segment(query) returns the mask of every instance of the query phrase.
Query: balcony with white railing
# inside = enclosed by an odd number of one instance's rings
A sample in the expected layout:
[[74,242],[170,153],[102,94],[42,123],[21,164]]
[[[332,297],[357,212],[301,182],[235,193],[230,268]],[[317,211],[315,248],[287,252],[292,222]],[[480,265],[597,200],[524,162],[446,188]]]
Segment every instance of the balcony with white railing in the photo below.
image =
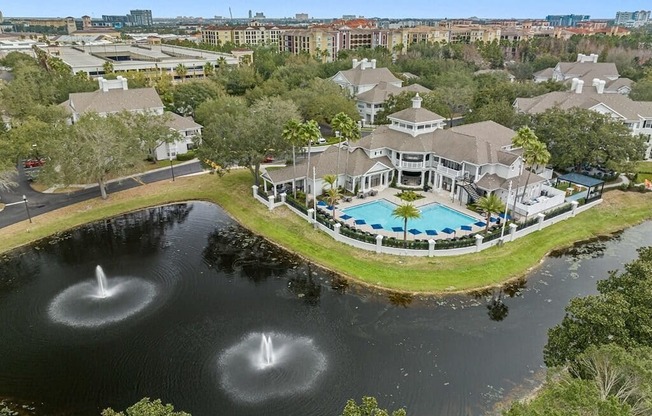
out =
[[401,161],[400,163],[400,167],[402,168],[421,169],[424,167],[424,162],[415,162]]
[[462,175],[464,173],[460,170],[457,170],[443,166],[442,164],[438,164],[436,170],[437,172],[446,176],[450,177],[454,177],[454,178]]

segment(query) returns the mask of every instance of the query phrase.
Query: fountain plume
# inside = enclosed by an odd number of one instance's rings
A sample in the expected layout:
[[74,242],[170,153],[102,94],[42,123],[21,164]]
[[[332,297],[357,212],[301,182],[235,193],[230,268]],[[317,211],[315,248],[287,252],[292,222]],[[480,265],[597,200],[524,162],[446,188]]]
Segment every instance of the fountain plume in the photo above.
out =
[[98,293],[99,297],[104,298],[108,297],[107,288],[107,283],[106,276],[101,266],[97,264],[96,269],[96,277],[98,284]]
[[267,336],[263,333],[261,337],[260,357],[260,361],[263,366],[271,366],[274,362],[273,346],[272,343],[271,336]]

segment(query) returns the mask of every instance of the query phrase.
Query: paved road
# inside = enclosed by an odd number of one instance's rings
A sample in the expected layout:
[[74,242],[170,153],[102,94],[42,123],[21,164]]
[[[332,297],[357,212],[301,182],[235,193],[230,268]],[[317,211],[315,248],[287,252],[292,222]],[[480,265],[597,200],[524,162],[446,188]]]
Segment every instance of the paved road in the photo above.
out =
[[[0,214],[0,229],[20,221],[27,221],[27,214],[25,205],[23,201],[23,195],[27,196],[29,211],[32,217],[73,204],[98,197],[100,193],[97,186],[71,193],[47,194],[34,191],[30,186],[24,171],[20,166],[18,178],[18,187],[13,189],[9,192],[0,192],[0,200],[5,204],[9,204]],[[138,179],[144,183],[150,183],[171,179],[171,169],[164,169],[142,174]],[[108,183],[107,192],[111,193],[143,185],[135,179],[124,179],[120,181]],[[181,176],[201,172],[201,166],[197,160],[186,164],[174,166],[174,176]]]

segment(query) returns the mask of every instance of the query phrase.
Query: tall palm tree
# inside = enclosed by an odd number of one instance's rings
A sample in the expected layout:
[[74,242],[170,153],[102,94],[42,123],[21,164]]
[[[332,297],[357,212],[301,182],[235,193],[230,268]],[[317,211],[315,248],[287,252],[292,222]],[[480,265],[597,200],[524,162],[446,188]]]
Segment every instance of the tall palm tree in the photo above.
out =
[[293,180],[292,178],[293,195],[296,200],[296,188],[295,184],[296,178],[296,152],[295,150],[297,146],[302,144],[301,140],[302,140],[300,132],[301,127],[301,123],[294,119],[290,119],[286,124],[282,133],[283,138],[287,141],[292,145]]
[[208,62],[204,65],[203,69],[204,77],[206,78],[214,74],[214,65],[209,62]]
[[176,73],[180,78],[182,82],[183,82],[187,73],[187,68],[181,63],[175,67],[175,71]]
[[[350,143],[355,142],[360,139],[360,130],[357,122],[343,112],[340,112],[332,119],[331,124],[333,128],[340,132],[340,138],[345,138],[347,145],[347,154],[344,173],[346,179],[347,174],[350,149]],[[337,173],[339,174],[339,158],[341,146],[341,143],[338,143]]]
[[407,247],[407,228],[408,220],[413,219],[417,219],[421,217],[421,213],[413,204],[409,203],[405,203],[398,206],[392,211],[392,216],[396,218],[402,218],[404,222],[403,230],[404,232],[404,247]]
[[537,166],[546,165],[550,161],[551,155],[547,148],[546,144],[540,141],[536,140],[528,144],[524,149],[523,158],[525,163],[531,167],[528,170],[528,174],[522,196],[521,197],[521,202],[525,196],[525,191],[529,182],[530,176],[532,172],[532,167]]
[[[308,144],[308,157],[306,170],[305,189],[303,190],[307,191],[308,185],[308,180],[310,176],[311,143],[319,138],[321,135],[317,121],[311,120],[301,124],[299,130],[299,135],[302,144]],[[308,194],[306,191],[306,201],[305,199],[306,207],[308,204]],[[313,190],[313,194],[316,194],[316,190]]]
[[[515,147],[524,149],[529,146],[529,144],[539,140],[535,134],[529,127],[526,126],[519,129],[516,136],[512,138],[512,145]],[[521,172],[519,172],[519,177],[512,209],[512,211],[515,211],[518,193],[518,189],[520,188],[521,184]],[[527,189],[527,182],[525,187]]]
[[488,231],[489,226],[492,213],[500,213],[505,209],[505,205],[501,199],[497,195],[492,193],[487,196],[481,198],[476,202],[475,206],[485,212],[486,216],[486,225],[485,232]]
[[107,61],[103,63],[103,70],[105,74],[109,74],[114,72],[114,67],[112,63],[113,62]]
[[336,203],[340,200],[342,195],[340,193],[338,188],[332,187],[325,192],[327,202],[331,208],[332,212],[333,220],[335,217],[335,209]]
[[[337,175],[335,174],[327,174],[322,178],[324,182],[328,185],[329,185],[329,189],[333,189],[336,188],[337,179]],[[325,189],[326,185],[324,185]]]

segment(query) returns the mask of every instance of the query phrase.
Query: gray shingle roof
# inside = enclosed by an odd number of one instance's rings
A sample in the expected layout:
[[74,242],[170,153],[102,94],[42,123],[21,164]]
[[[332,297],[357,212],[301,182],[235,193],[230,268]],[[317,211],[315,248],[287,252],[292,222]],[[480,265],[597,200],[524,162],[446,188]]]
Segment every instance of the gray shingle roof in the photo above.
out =
[[614,63],[574,62],[559,62],[559,68],[566,78],[575,78],[582,79],[586,82],[592,82],[593,77],[594,78],[604,79],[608,77],[619,77],[619,73]]
[[565,110],[576,107],[590,109],[602,103],[624,117],[626,120],[638,120],[640,116],[647,117],[652,117],[652,102],[634,101],[628,97],[620,94],[599,94],[592,92],[577,94],[573,92],[552,92],[533,98],[517,98],[515,104],[518,110],[531,114],[536,114],[541,113],[551,108],[556,107]]
[[356,86],[365,85],[377,84],[383,81],[390,83],[403,82],[393,75],[389,69],[385,68],[373,68],[361,69],[358,67],[356,68],[338,72],[347,79],[351,84]]
[[398,87],[392,84],[382,81],[370,90],[360,93],[356,97],[356,99],[367,103],[384,103],[390,95],[397,95],[403,92],[408,91],[420,93],[426,93],[432,91],[418,84],[414,84],[404,87]]
[[411,107],[392,114],[387,117],[393,119],[397,119],[407,121],[413,123],[421,123],[431,121],[440,121],[445,119],[445,118],[435,113],[424,108],[417,108]]
[[[367,149],[371,151],[386,148],[390,148],[400,152],[410,152],[433,153],[444,158],[460,162],[464,161],[478,165],[482,165],[490,163],[498,163],[510,166],[519,156],[500,149],[505,146],[511,145],[511,140],[517,134],[512,130],[501,126],[497,127],[492,124],[498,124],[490,121],[463,126],[465,131],[460,131],[456,128],[443,130],[439,129],[429,133],[424,133],[414,137],[409,134],[391,129],[389,126],[381,126],[377,128],[370,134],[358,141],[355,146]],[[489,137],[492,131],[500,132],[494,137]],[[489,134],[478,134],[485,129]]]
[[203,127],[197,123],[190,117],[184,117],[172,112],[164,112],[170,120],[165,124],[170,128],[177,131],[192,130]]
[[69,109],[77,113],[82,114],[87,112],[108,113],[119,112],[125,110],[130,111],[148,109],[163,109],[163,104],[159,96],[154,88],[141,88],[128,90],[115,89],[104,92],[99,90],[93,92],[73,93],[69,94],[69,99],[65,102]]
[[[391,161],[386,156],[370,159],[363,149],[358,148],[351,151],[348,158],[348,165],[346,165],[347,159],[346,150],[342,150],[340,154],[340,169],[339,174],[344,173],[346,166],[346,172],[350,175],[355,176],[359,176],[365,173],[378,163],[382,163],[392,170],[393,168]],[[314,166],[316,177],[320,178],[328,174],[336,174],[338,152],[336,146],[330,146],[323,152],[312,156],[310,162],[309,174],[311,178]],[[293,166],[289,166],[282,168],[268,171],[264,174],[270,178],[274,184],[278,184],[291,181],[294,177],[297,179],[306,178],[307,158],[296,165],[296,178],[294,175],[294,170]]]

